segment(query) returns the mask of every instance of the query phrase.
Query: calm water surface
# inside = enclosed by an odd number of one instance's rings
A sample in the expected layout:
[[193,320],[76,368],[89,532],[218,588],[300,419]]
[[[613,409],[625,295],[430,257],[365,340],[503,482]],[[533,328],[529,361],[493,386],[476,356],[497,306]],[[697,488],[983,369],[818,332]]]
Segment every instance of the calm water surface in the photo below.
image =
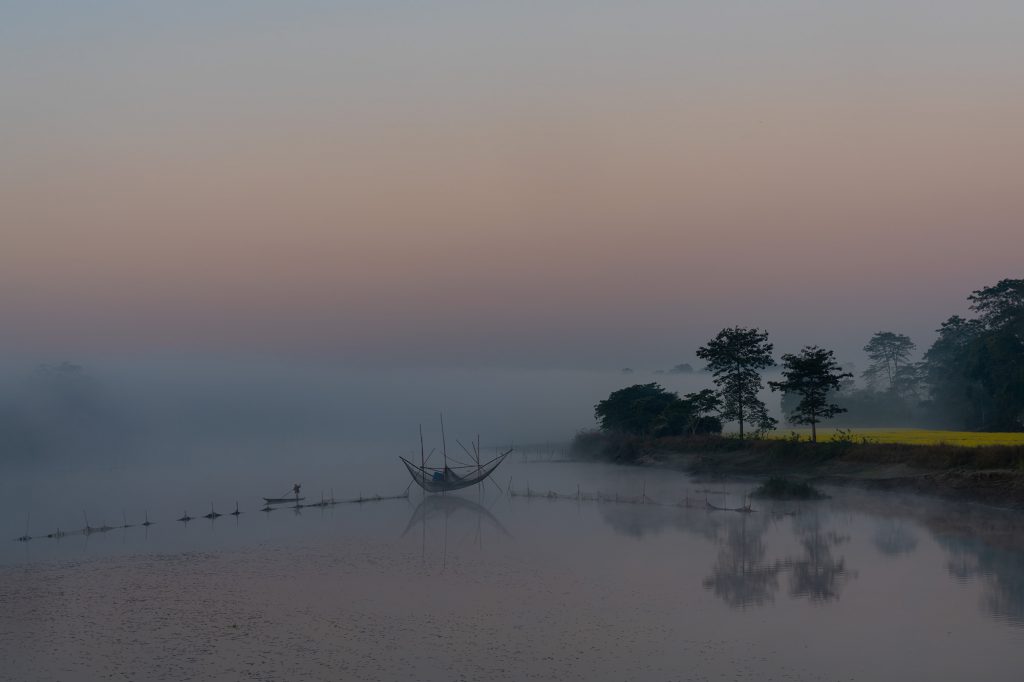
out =
[[[524,462],[518,457],[499,468],[496,481],[519,491],[602,492],[625,500],[645,493],[657,505],[509,497],[493,486],[449,496],[340,505],[327,509],[257,511],[259,495],[279,494],[291,481],[275,470],[206,469],[147,471],[68,472],[4,482],[2,513],[9,538],[0,549],[0,643],[7,679],[288,679],[915,680],[1021,680],[1024,659],[1024,516],[906,496],[835,488],[832,500],[812,503],[758,503],[751,514],[704,509],[705,497],[719,506],[739,506],[751,483],[692,480],[679,473],[580,463]],[[365,466],[351,458],[343,463],[300,471],[310,498],[333,489],[338,498],[402,492],[408,482],[399,466]],[[32,534],[81,528],[84,509],[92,526],[140,522],[145,509],[155,525],[19,543],[28,507]],[[232,510],[237,498],[243,515],[175,523],[186,507],[192,516]],[[696,508],[671,506],[688,498]]]

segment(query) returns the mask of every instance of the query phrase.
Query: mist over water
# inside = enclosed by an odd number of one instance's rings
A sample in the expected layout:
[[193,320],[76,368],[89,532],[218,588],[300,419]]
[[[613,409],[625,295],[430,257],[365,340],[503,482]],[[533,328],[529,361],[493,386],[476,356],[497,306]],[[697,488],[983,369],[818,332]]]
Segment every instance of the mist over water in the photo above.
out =
[[[151,458],[152,441],[197,442],[255,437],[272,440],[325,435],[349,443],[400,444],[414,441],[418,449],[417,424],[423,424],[426,433],[439,432],[439,414],[465,438],[478,433],[491,443],[565,441],[575,430],[594,426],[593,405],[614,390],[635,383],[658,381],[671,390],[683,392],[711,386],[710,377],[701,373],[678,375],[639,371],[535,370],[474,368],[438,369],[408,368],[355,368],[326,364],[188,362],[157,364],[86,365],[83,370],[90,383],[76,407],[97,413],[91,428],[118,432],[112,436],[124,438],[126,433],[143,445],[133,457]],[[3,399],[12,403],[29,390],[33,377],[8,371],[17,379],[6,383]],[[74,452],[72,446],[58,456],[86,463],[104,452]],[[21,409],[38,422],[49,416],[29,403]]]
[[[32,660],[11,657],[20,679],[45,679],[62,671],[87,670],[99,676],[128,668],[149,679],[170,679],[199,672],[224,680],[254,664],[263,675],[301,674],[316,680],[341,673],[361,678],[444,680],[460,673],[488,679],[519,679],[528,674],[550,679],[792,679],[963,680],[982,667],[988,680],[1018,680],[1024,629],[1024,529],[1017,515],[919,498],[831,488],[832,500],[812,503],[755,502],[754,514],[706,511],[705,498],[728,507],[742,500],[753,484],[694,480],[680,473],[601,464],[551,462],[536,451],[532,462],[513,456],[494,477],[519,494],[510,497],[491,485],[448,496],[412,494],[406,499],[262,513],[245,497],[242,516],[178,523],[161,514],[158,524],[84,536],[6,544],[0,568],[0,597],[19,625],[5,645],[29,652]],[[541,496],[550,490],[572,496],[578,490],[621,496],[619,503],[521,497],[528,487]],[[170,480],[199,499],[203,485]],[[121,647],[137,631],[163,635]],[[395,474],[387,483],[404,483],[397,461],[388,457]],[[643,490],[647,504],[631,503]]]
[[44,393],[35,374],[15,373],[4,399],[34,431],[14,442],[0,466],[7,473],[0,483],[0,527],[13,537],[23,533],[24,516],[30,512],[37,528],[81,526],[83,508],[94,522],[119,520],[124,512],[139,517],[147,507],[151,513],[207,509],[213,500],[224,508],[235,501],[276,495],[300,481],[312,495],[333,489],[338,497],[401,491],[409,482],[397,456],[419,459],[419,427],[422,423],[426,450],[439,462],[442,448],[440,417],[444,415],[449,453],[464,458],[461,447],[479,436],[485,448],[566,442],[577,429],[594,427],[593,406],[611,391],[639,381],[661,381],[671,389],[683,392],[710,385],[707,374],[659,375],[650,372],[471,369],[363,369],[314,364],[195,362],[98,363],[84,367],[86,388],[73,392],[74,401]]
[[[558,462],[572,433],[593,426],[593,405],[616,389],[653,380],[680,394],[709,386],[708,374],[484,369],[356,369],[307,363],[91,363],[54,397],[36,375],[20,374],[5,399],[28,410],[50,438],[25,440],[31,447],[4,461],[0,486],[0,600],[9,606],[0,618],[6,657],[16,649],[30,653],[15,665],[20,679],[45,679],[77,672],[95,676],[127,670],[150,680],[206,674],[227,679],[255,665],[262,674],[322,677],[323,669],[362,678],[444,680],[467,671],[479,678],[731,679],[771,670],[795,680],[832,679],[839,668],[851,679],[907,679],[924,671],[931,680],[959,680],[983,665],[990,680],[1014,680],[1024,659],[1024,524],[1016,514],[919,498],[831,488],[833,499],[814,503],[755,502],[754,514],[705,510],[706,500],[724,508],[741,505],[754,483],[696,480],[678,472],[583,462]],[[432,464],[442,462],[441,411],[449,456],[455,460],[479,433],[485,458],[514,444],[520,446],[484,485],[447,496],[426,496],[414,485],[408,498],[261,512],[262,497],[283,495],[298,481],[308,502],[400,495],[411,483],[397,456],[419,459],[419,424]],[[533,495],[602,493],[606,502],[521,497],[528,489]],[[161,633],[162,648],[146,641],[118,648],[134,632]],[[83,535],[74,530],[126,523],[130,527]],[[15,542],[26,530],[35,540]]]

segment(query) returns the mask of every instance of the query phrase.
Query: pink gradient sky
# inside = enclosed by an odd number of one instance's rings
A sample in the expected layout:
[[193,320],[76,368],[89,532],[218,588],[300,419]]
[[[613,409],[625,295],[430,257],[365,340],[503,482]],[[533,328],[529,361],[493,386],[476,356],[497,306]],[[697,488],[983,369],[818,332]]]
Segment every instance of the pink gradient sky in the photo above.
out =
[[665,365],[692,358],[693,349],[726,324],[768,327],[780,352],[813,342],[837,348],[849,359],[875,329],[904,330],[924,345],[945,316],[964,311],[969,291],[1024,272],[1024,4],[979,2],[753,3],[442,3],[428,11],[399,3],[174,3],[165,7],[101,2],[89,9],[0,8],[0,231],[0,352],[37,357],[176,350],[333,356],[355,362],[572,366]]

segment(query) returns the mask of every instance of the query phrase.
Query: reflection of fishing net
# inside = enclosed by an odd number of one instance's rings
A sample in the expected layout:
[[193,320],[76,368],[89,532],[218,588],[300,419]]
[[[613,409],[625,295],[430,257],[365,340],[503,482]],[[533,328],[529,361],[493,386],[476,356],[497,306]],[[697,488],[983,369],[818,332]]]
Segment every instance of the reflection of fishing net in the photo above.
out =
[[458,495],[444,496],[432,495],[425,496],[417,506],[409,520],[402,536],[406,537],[417,524],[426,523],[435,518],[440,517],[447,523],[449,517],[456,516],[461,512],[468,517],[474,517],[480,521],[484,521],[502,535],[506,537],[512,537],[509,532],[487,508],[464,497]]

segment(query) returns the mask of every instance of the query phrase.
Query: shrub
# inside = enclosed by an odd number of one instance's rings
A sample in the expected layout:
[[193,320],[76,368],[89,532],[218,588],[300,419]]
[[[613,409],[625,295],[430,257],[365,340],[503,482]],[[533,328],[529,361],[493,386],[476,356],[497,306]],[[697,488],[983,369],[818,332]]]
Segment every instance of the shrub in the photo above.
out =
[[812,500],[823,499],[827,496],[806,482],[799,482],[779,477],[771,477],[751,494],[755,497],[784,500]]
[[570,444],[570,451],[575,456],[583,458],[596,458],[604,456],[607,443],[607,438],[605,433],[595,429],[577,431]]

